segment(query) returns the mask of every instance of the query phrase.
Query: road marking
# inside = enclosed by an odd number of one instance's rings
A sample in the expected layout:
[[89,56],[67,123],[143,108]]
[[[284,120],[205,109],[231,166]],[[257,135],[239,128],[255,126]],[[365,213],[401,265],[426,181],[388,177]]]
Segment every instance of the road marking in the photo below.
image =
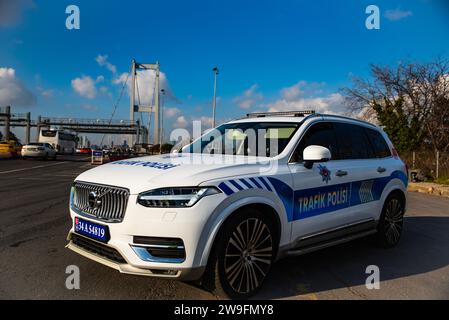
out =
[[17,169],[6,171],[1,171],[0,174],[4,174],[18,172],[35,169],[49,167],[58,165],[67,163],[71,163],[69,162],[60,162],[56,163],[48,165],[43,165],[32,167],[27,168]]

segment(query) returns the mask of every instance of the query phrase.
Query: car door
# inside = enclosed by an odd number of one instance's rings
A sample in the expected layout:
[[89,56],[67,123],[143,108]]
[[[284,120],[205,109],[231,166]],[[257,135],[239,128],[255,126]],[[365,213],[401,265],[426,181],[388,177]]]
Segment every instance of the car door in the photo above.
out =
[[[350,205],[350,195],[352,176],[349,172],[351,168],[347,162],[340,159],[334,126],[333,122],[321,121],[314,123],[307,128],[295,150],[290,161],[289,166],[292,177],[294,190],[294,208],[292,228],[292,241],[295,242],[303,237],[311,235],[343,225],[353,220],[353,214]],[[305,168],[302,159],[303,150],[309,145],[318,145],[328,148],[331,152],[331,160],[323,163],[315,163],[311,169]]]
[[369,191],[372,197],[370,199],[372,203],[366,215],[377,220],[379,217],[383,204],[380,200],[385,187],[392,178],[397,173],[395,164],[395,160],[387,143],[380,132],[373,128],[364,127],[364,129],[374,153],[371,160],[372,164],[369,170],[369,174],[373,181],[372,187]]
[[377,212],[376,204],[376,192],[375,194],[377,180],[383,173],[379,173],[380,167],[379,160],[377,159],[371,143],[366,133],[366,127],[358,124],[345,122],[336,122],[334,124],[339,150],[339,158],[346,163],[348,167],[348,176],[351,181],[351,193],[350,202],[352,218],[352,222],[365,221],[372,219],[374,213]]

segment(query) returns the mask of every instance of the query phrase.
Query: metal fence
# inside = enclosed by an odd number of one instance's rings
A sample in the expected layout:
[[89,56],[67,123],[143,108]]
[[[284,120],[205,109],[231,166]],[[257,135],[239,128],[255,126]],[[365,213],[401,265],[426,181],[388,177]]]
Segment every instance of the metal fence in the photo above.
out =
[[419,171],[422,176],[426,180],[445,179],[449,179],[449,152],[420,151],[414,151],[416,152],[401,153],[401,158],[408,166],[409,170]]

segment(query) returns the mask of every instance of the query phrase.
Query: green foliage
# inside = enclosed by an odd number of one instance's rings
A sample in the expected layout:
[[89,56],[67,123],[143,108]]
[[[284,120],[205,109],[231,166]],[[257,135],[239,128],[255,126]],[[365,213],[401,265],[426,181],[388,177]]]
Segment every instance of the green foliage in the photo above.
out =
[[396,148],[400,152],[405,152],[418,149],[423,140],[424,133],[423,128],[417,116],[411,116],[406,114],[404,110],[404,102],[402,98],[400,98],[392,102],[385,98],[383,105],[376,101],[372,102],[372,106],[376,113],[378,119],[384,130],[389,136]]
[[437,178],[439,179],[435,179],[434,182],[434,183],[446,185],[449,185],[449,178]]

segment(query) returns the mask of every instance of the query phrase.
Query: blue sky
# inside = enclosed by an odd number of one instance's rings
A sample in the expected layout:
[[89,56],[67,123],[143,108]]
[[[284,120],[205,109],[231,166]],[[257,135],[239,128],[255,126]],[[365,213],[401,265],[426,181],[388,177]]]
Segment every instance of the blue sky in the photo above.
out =
[[[216,64],[219,68],[217,117],[222,120],[233,118],[252,111],[297,109],[308,106],[321,110],[338,112],[342,110],[339,88],[350,84],[351,75],[368,77],[368,65],[372,63],[393,65],[402,60],[428,61],[440,56],[449,58],[449,7],[443,0],[375,1],[298,1],[229,0],[225,1],[88,1],[0,0],[0,57],[0,105],[12,101],[15,112],[31,111],[34,117],[38,115],[65,117],[108,118],[121,86],[120,77],[128,71],[132,57],[141,62],[160,61],[165,78],[164,84],[174,97],[166,100],[168,126],[187,126],[192,119],[203,119],[206,125],[210,121],[213,77],[212,69]],[[376,4],[381,10],[381,30],[369,30],[365,28],[366,6]],[[71,4],[78,5],[81,13],[81,30],[65,29],[66,7]],[[118,109],[116,119],[127,119],[129,115],[129,99],[126,94]]]

